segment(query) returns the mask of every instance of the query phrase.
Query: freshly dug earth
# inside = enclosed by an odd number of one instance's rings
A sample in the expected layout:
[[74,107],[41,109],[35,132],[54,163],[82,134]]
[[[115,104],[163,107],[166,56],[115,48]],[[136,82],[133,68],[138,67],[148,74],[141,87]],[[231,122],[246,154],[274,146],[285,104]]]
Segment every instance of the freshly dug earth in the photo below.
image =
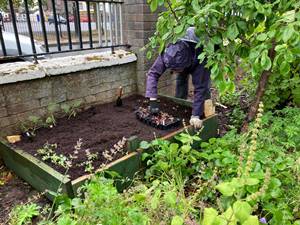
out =
[[[70,119],[66,118],[57,119],[57,125],[52,128],[42,128],[37,131],[33,142],[25,139],[15,144],[15,146],[26,151],[31,154],[41,159],[40,155],[37,155],[37,149],[42,148],[45,143],[53,144],[57,144],[56,154],[62,154],[66,156],[72,155],[77,141],[81,138],[83,143],[78,155],[78,158],[73,160],[72,164],[72,168],[68,171],[68,175],[73,179],[85,174],[85,166],[78,165],[88,160],[85,151],[87,148],[92,153],[98,153],[98,157],[93,163],[94,168],[98,168],[103,163],[107,163],[107,159],[102,154],[103,151],[108,150],[115,144],[124,137],[128,138],[135,135],[142,140],[149,140],[154,139],[154,132],[157,137],[161,137],[180,128],[174,128],[170,130],[159,130],[143,123],[136,119],[134,112],[137,106],[148,106],[147,100],[141,96],[136,95],[123,99],[123,107],[116,107],[114,102],[100,105],[94,106],[80,113],[75,117]],[[179,106],[175,103],[165,98],[160,98],[160,110],[173,116],[188,121],[191,114],[191,108],[187,107]],[[65,170],[62,166],[55,165],[48,161],[46,161],[47,164],[64,174]],[[126,154],[125,149],[114,156],[114,160]]]

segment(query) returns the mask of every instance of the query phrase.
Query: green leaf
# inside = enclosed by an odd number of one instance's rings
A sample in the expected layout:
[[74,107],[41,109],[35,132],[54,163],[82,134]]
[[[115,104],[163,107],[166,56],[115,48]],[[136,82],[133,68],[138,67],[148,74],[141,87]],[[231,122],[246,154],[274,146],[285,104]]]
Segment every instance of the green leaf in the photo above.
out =
[[58,105],[54,103],[51,103],[47,108],[50,113],[53,113],[58,110]]
[[183,31],[184,27],[184,24],[180,24],[180,25],[175,27],[174,30],[175,34],[179,34]]
[[272,63],[270,58],[269,58],[267,50],[265,50],[262,54],[261,63],[261,67],[265,70],[267,71],[271,69]]
[[161,42],[159,48],[159,53],[162,53],[164,51],[165,47],[165,42]]
[[204,60],[206,55],[206,52],[202,52],[198,57],[198,58],[201,64]]
[[275,47],[275,51],[278,52],[279,52],[287,48],[287,45],[285,44],[281,44],[283,45],[278,45]]
[[156,11],[156,10],[158,6],[158,0],[151,0],[150,7],[150,8],[152,12]]
[[149,59],[151,59],[152,55],[152,52],[151,51],[147,51],[146,57]]
[[295,21],[295,10],[291,10],[289,11],[288,11],[282,14],[283,20],[285,22],[290,23],[294,21]]
[[177,215],[173,217],[172,220],[171,225],[180,225],[184,224],[184,222],[183,218]]
[[226,219],[228,225],[235,225],[237,224],[237,220],[234,214],[232,207],[230,207],[225,211],[226,212],[221,215],[221,217],[225,218],[225,221]]
[[164,0],[158,0],[158,5],[161,6],[164,4]]
[[143,161],[151,155],[149,154],[145,152],[145,153],[142,154],[142,161]]
[[190,17],[192,18],[188,19],[187,23],[192,26],[195,24],[195,17]]
[[214,43],[211,41],[209,41],[206,46],[206,52],[210,53],[211,54],[215,53],[214,52]]
[[169,149],[170,147],[170,152],[175,153],[178,151],[179,145],[177,143],[174,143],[170,144],[170,145]]
[[255,178],[246,178],[244,179],[245,185],[247,185],[252,186],[258,184],[259,183],[259,179]]
[[140,141],[140,148],[145,149],[147,149],[151,147],[151,144],[146,141],[142,141],[141,143]]
[[197,12],[201,10],[199,3],[199,0],[192,0],[192,4],[191,4],[194,11]]
[[189,145],[183,145],[181,148],[181,149],[184,154],[188,153],[191,149],[191,146]]
[[73,103],[73,107],[76,108],[81,107],[79,106],[83,103],[82,102],[81,100],[77,100]]
[[242,223],[247,220],[250,215],[252,211],[252,209],[250,205],[246,202],[240,201],[236,201],[233,205],[233,210],[236,218]]
[[168,39],[171,34],[170,30],[169,32],[165,33],[162,37],[162,40],[164,40]]
[[212,77],[214,78],[218,76],[219,72],[219,66],[216,62],[216,65],[215,63],[211,70]]
[[142,193],[137,193],[139,194],[136,194],[133,196],[135,201],[140,203],[145,201],[147,198],[146,194]]
[[216,187],[216,189],[220,191],[224,196],[231,196],[233,195],[235,191],[235,187],[233,187],[233,185],[229,182],[225,182],[218,184]]
[[243,223],[241,224],[244,225],[259,225],[259,221],[257,216],[251,216],[253,215],[249,216],[247,220]]
[[164,196],[164,200],[167,204],[171,206],[171,207],[176,205],[177,200],[177,196],[175,192],[171,191],[167,192],[166,192]]
[[296,105],[300,106],[300,87],[298,87],[292,90],[292,92],[293,100]]
[[155,192],[153,197],[150,202],[151,207],[153,210],[157,209],[158,205],[159,205],[161,192],[158,188]]
[[234,24],[231,24],[228,28],[226,36],[231,40],[233,40],[239,35],[239,31],[237,26],[236,23],[232,23]]
[[211,39],[214,44],[218,44],[217,45],[222,43],[223,42],[222,38],[218,36],[213,36],[215,37],[211,37],[213,38]]
[[268,36],[266,33],[262,33],[258,35],[256,39],[259,41],[265,41]]
[[287,61],[283,61],[280,65],[280,73],[284,75],[288,74],[290,71],[290,66],[288,62]]
[[237,3],[238,6],[243,6],[244,2],[244,0],[238,0]]
[[255,1],[255,6],[258,12],[262,14],[266,13],[265,12],[265,10],[262,4],[257,1]]
[[287,26],[283,31],[282,35],[282,39],[285,43],[288,42],[288,41],[293,35],[295,31],[293,27],[291,26]]
[[75,221],[71,219],[69,215],[62,215],[62,217],[61,215],[57,221],[57,225],[75,225],[76,223]]
[[213,208],[205,208],[204,211],[203,221],[202,224],[205,225],[213,225],[215,220],[218,215],[218,212]]
[[40,121],[40,117],[34,116],[29,116],[28,119],[32,122],[37,125]]
[[70,111],[71,107],[70,105],[69,107],[69,105],[65,103],[66,104],[62,104],[61,107],[61,109],[66,113],[68,113]]
[[292,63],[294,61],[294,57],[293,53],[289,50],[287,50],[284,55],[285,60],[290,63]]

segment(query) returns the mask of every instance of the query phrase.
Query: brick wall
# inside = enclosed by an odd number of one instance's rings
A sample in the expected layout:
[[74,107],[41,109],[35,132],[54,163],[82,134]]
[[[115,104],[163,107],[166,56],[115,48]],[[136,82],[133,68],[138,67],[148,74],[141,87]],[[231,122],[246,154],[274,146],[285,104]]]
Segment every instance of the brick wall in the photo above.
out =
[[0,136],[15,133],[20,127],[20,123],[32,115],[40,116],[44,116],[48,105],[52,103],[70,103],[76,100],[82,100],[83,106],[87,106],[97,104],[108,102],[115,100],[117,91],[121,84],[124,88],[125,95],[136,93],[136,62],[126,64],[83,71],[72,73],[65,75],[54,76],[38,79],[0,85]]

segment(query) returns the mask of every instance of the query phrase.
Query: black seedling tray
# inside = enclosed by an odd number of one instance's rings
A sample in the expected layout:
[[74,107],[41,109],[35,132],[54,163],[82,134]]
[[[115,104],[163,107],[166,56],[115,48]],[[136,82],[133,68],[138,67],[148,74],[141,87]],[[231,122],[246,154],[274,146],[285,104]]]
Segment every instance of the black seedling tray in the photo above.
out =
[[154,115],[143,116],[140,110],[136,110],[135,113],[137,119],[146,124],[150,126],[154,127],[158,129],[165,130],[171,129],[179,126],[181,122],[181,119],[177,118],[173,118],[173,120],[164,124],[159,123],[159,124],[156,122],[155,121],[156,116]]

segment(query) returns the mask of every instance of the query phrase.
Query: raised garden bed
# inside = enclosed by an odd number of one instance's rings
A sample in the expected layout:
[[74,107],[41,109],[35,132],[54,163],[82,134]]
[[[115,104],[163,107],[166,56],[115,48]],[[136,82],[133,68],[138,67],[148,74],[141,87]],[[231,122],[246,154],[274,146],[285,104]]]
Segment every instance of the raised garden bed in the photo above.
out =
[[[71,167],[68,173],[69,177],[64,176],[65,169],[48,161],[44,162],[40,160],[42,156],[37,154],[37,149],[42,148],[46,142],[57,145],[56,153],[66,155],[71,154],[74,150],[74,146],[80,137],[82,140],[81,150],[85,153],[88,148],[90,153],[98,153],[98,158],[92,164],[94,168],[99,168],[101,164],[107,163],[107,159],[102,154],[105,150],[109,150],[119,141],[124,137],[127,139],[126,146],[113,155],[112,161],[100,170],[109,169],[117,172],[124,177],[133,177],[136,172],[140,170],[141,166],[141,157],[139,152],[134,152],[138,146],[139,140],[149,140],[154,139],[154,132],[156,137],[170,138],[182,131],[181,127],[168,130],[160,130],[142,123],[136,119],[134,112],[137,106],[146,106],[145,99],[140,96],[132,96],[123,100],[123,107],[119,108],[114,106],[114,103],[105,104],[96,106],[78,114],[77,117],[71,119],[63,118],[57,120],[57,125],[53,128],[43,128],[38,130],[33,142],[29,140],[24,140],[12,146],[3,141],[0,144],[0,151],[6,165],[34,187],[38,190],[43,191],[47,189],[55,192],[61,184],[62,191],[71,197],[76,193],[77,188],[85,182],[89,176],[85,171],[85,167],[79,165],[86,160],[86,154],[79,154],[72,164],[78,166]],[[188,105],[184,106],[176,104],[172,98],[165,97],[161,99],[161,107],[165,112],[186,120],[189,118],[191,109]],[[204,139],[217,135],[217,121],[215,116],[206,119],[204,123],[205,127],[202,133]],[[48,193],[50,199],[53,197]]]

